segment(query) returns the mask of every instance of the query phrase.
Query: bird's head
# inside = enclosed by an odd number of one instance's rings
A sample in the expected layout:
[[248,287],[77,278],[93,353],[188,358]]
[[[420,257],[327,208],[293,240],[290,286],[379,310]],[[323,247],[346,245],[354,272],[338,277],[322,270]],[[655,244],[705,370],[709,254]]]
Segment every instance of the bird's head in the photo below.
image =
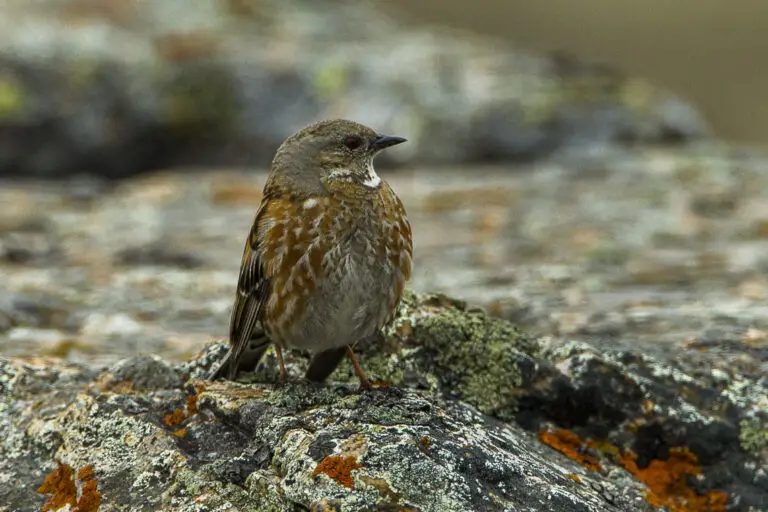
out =
[[357,186],[367,189],[376,189],[381,185],[381,180],[373,168],[373,160],[381,150],[407,141],[401,137],[383,135],[364,125],[349,120],[338,119],[323,121],[307,126],[285,140],[278,150],[272,164],[272,172],[275,178],[297,190],[312,194],[322,195],[339,186]]

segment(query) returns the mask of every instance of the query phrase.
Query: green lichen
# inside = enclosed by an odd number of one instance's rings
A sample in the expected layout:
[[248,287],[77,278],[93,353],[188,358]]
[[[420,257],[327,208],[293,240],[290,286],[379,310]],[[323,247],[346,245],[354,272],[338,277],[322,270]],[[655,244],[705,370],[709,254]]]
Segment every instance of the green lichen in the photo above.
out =
[[[538,345],[527,335],[508,322],[488,316],[485,312],[468,310],[452,305],[446,305],[440,297],[432,297],[422,303],[425,307],[413,319],[412,336],[424,349],[424,355],[430,359],[435,373],[444,388],[450,387],[460,395],[461,399],[477,407],[483,412],[502,418],[510,418],[515,411],[516,405],[511,392],[522,384],[521,362],[538,353]],[[433,309],[429,307],[430,303],[439,304]]]
[[191,501],[200,503],[204,506],[199,510],[228,510],[232,507],[243,512],[258,512],[263,510],[258,502],[254,501],[246,490],[236,485],[220,482],[208,477],[204,470],[199,472],[182,467],[174,476],[174,483],[165,494],[164,500],[168,503],[172,502],[173,498],[187,495],[194,497]]
[[[378,353],[364,354],[360,361],[369,377],[382,379],[396,386],[403,385],[405,373],[418,374],[435,390],[449,391],[484,412],[503,418],[509,418],[514,414],[516,406],[512,391],[522,384],[521,363],[538,354],[539,348],[536,342],[509,322],[489,316],[483,311],[469,309],[465,303],[439,295],[418,296],[409,292],[404,297],[395,320],[385,331],[385,350]],[[355,380],[351,365],[345,361],[334,374],[334,379]]]
[[14,117],[23,109],[25,96],[23,91],[17,82],[0,78],[0,119],[6,119]]
[[740,433],[739,435],[741,447],[746,451],[758,454],[768,449],[768,422],[756,417],[744,419],[740,423]]
[[267,403],[274,406],[301,410],[321,405],[326,405],[334,403],[343,395],[343,390],[335,386],[317,386],[301,379],[294,378],[285,385],[277,385],[272,392],[268,394],[265,400]]
[[248,477],[246,481],[246,487],[255,502],[259,503],[260,509],[266,512],[281,512],[285,510],[289,510],[296,507],[285,496],[283,489],[280,486],[279,480],[266,472],[257,470]]

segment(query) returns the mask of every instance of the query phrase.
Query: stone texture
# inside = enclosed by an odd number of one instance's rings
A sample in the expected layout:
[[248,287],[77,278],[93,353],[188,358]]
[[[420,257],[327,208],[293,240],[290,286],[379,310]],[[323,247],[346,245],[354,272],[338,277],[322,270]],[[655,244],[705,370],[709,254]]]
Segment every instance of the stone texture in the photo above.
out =
[[[663,467],[664,460],[684,454],[700,474],[684,487],[688,501],[707,495],[730,510],[763,511],[768,493],[761,428],[754,423],[764,409],[758,383],[742,376],[714,391],[702,376],[693,376],[636,351],[602,350],[581,342],[533,338],[504,321],[441,295],[408,296],[393,325],[375,346],[361,347],[360,362],[381,380],[372,392],[359,392],[349,367],[341,367],[329,384],[311,385],[297,378],[308,359],[301,353],[289,352],[288,367],[294,379],[286,385],[275,384],[276,362],[271,354],[253,374],[241,374],[239,382],[212,382],[200,379],[223,354],[225,346],[212,343],[196,357],[175,367],[156,358],[142,356],[123,360],[99,371],[61,361],[0,359],[0,482],[0,500],[12,510],[37,510],[47,498],[36,492],[46,477],[61,475],[61,464],[92,479],[97,487],[77,491],[77,498],[92,503],[98,498],[103,510],[469,510],[592,511],[653,510],[654,499],[673,504],[677,498],[648,491],[650,468]],[[577,452],[569,451],[568,439],[577,443]],[[681,477],[670,470],[662,478]]]

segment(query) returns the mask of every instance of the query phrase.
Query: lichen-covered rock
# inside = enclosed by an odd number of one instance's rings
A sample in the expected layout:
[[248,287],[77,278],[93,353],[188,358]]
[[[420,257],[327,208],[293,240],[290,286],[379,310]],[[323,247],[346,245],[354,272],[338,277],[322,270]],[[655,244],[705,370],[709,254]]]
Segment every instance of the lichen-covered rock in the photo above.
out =
[[262,165],[268,163],[277,145],[292,132],[318,118],[345,116],[409,137],[411,145],[381,158],[385,162],[452,163],[532,159],[563,149],[603,147],[620,141],[677,141],[701,137],[709,131],[695,110],[683,101],[644,82],[560,56],[548,57],[499,50],[499,44],[463,34],[403,28],[367,2],[279,0],[237,1],[196,0],[192,9],[186,0],[156,2],[8,0],[0,8],[0,173],[50,177],[85,172],[117,177],[172,164],[241,163]]
[[[45,378],[66,389],[65,368],[44,373],[29,364],[6,363],[0,377],[10,385],[0,427],[3,434],[0,477],[6,483],[0,491],[2,502],[13,510],[37,510],[46,499],[36,491],[48,475],[58,475],[59,462],[77,472],[91,465],[102,510],[330,510],[422,510],[426,511],[517,510],[579,511],[584,510],[651,510],[643,501],[640,485],[621,488],[556,454],[520,428],[485,417],[470,407],[424,396],[415,391],[390,387],[363,394],[350,385],[310,386],[300,383],[281,386],[188,381],[185,390],[159,390],[119,394],[95,390],[73,392],[66,404],[42,394],[29,401],[18,397],[15,382]],[[48,499],[67,500],[60,486]],[[568,475],[582,473],[579,484]],[[603,495],[611,496],[612,504]]]
[[[468,309],[466,304],[440,295],[419,296],[407,291],[395,320],[381,337],[365,340],[357,345],[355,350],[365,362],[366,373],[372,380],[382,380],[393,386],[403,386],[430,391],[451,399],[458,399],[478,408],[481,412],[505,419],[511,418],[516,410],[517,392],[536,373],[538,345],[534,339],[508,322],[489,316],[480,309]],[[270,354],[255,374],[243,377],[253,382],[275,381],[278,375],[274,357]],[[207,367],[224,355],[224,345],[209,348],[200,359],[204,366],[190,368],[190,375],[200,378],[206,375]],[[284,355],[290,372],[300,376],[306,366],[306,354],[292,352]],[[334,373],[334,379],[351,383],[358,382],[350,361],[345,359]]]
[[744,390],[744,376],[716,392],[698,377],[638,352],[597,348],[585,343],[552,338],[534,339],[508,323],[445,296],[408,294],[385,335],[358,348],[361,363],[378,382],[372,392],[359,391],[349,368],[342,365],[327,384],[310,384],[299,378],[307,355],[293,351],[286,352],[291,382],[278,385],[276,363],[270,354],[254,373],[240,374],[237,382],[203,380],[227,348],[214,342],[194,358],[176,367],[156,357],[139,356],[120,361],[100,371],[49,360],[0,359],[0,483],[0,501],[15,510],[37,510],[46,502],[49,511],[68,503],[80,510],[250,510],[599,511],[650,510],[662,506],[671,511],[764,511],[768,490],[765,466],[764,390]]

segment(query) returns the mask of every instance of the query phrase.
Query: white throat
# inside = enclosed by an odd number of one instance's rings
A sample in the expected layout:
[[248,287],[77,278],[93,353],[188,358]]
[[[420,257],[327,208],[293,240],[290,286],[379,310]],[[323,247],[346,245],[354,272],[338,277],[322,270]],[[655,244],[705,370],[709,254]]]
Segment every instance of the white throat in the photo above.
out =
[[[367,188],[374,189],[379,187],[381,183],[381,179],[376,172],[371,161],[365,171],[366,171],[363,177],[362,185]],[[353,173],[348,169],[337,169],[330,173],[328,177],[334,179],[344,179],[349,180]]]
[[370,188],[377,188],[381,184],[381,180],[375,170],[373,166],[373,162],[371,160],[367,166],[365,178],[363,182],[363,186]]

